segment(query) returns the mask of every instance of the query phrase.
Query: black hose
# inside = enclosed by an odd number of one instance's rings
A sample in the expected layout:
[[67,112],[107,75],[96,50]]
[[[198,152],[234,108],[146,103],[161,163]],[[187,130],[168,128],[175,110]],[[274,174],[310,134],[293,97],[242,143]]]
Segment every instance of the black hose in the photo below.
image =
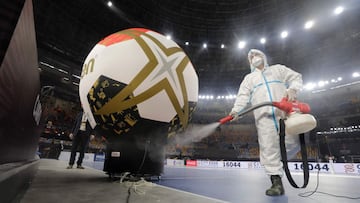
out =
[[239,115],[239,117],[244,115],[254,110],[264,106],[274,106],[273,102],[262,102],[264,103],[260,103],[256,105],[254,105],[244,109],[243,111],[239,112],[238,117]]

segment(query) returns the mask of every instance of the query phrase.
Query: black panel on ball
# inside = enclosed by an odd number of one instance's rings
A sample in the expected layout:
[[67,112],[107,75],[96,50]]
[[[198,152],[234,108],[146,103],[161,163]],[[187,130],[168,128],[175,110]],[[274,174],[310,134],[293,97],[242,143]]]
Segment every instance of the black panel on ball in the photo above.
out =
[[140,117],[136,106],[120,111],[116,112],[106,115],[97,115],[96,112],[108,102],[127,85],[119,82],[105,76],[100,76],[96,81],[90,90],[87,96],[88,101],[93,115],[96,121],[98,126],[102,128],[103,134],[101,135],[108,139],[111,136],[116,136],[123,135],[131,131],[133,127],[138,126],[137,123],[140,119]]
[[104,166],[104,170],[110,174],[115,174],[124,172],[128,172],[136,174],[159,175],[163,171],[165,154],[164,151],[168,133],[169,123],[160,122],[141,118],[136,105],[130,108],[117,112],[106,115],[97,115],[96,111],[102,107],[121,91],[127,85],[102,75],[94,83],[87,96],[88,101],[93,115],[97,123],[95,130],[98,134],[104,137],[107,141],[107,145],[106,156]]

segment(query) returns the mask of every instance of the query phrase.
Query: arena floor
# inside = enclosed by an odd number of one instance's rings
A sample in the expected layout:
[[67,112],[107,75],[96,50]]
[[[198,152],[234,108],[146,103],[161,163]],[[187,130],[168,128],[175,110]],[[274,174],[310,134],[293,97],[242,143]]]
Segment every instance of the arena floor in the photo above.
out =
[[[310,179],[307,188],[303,189],[296,189],[291,186],[284,176],[283,181],[285,189],[285,195],[278,197],[270,197],[265,195],[265,191],[270,185],[270,179],[264,174],[263,170],[249,169],[210,169],[188,168],[173,168],[165,167],[165,172],[159,184],[169,187],[229,202],[236,202],[257,203],[261,202],[298,203],[317,203],[360,202],[360,193],[358,189],[360,185],[360,176],[351,176],[328,174],[319,174],[319,186],[316,193],[308,197],[300,197],[311,193],[304,193],[316,189],[317,181],[317,173],[310,174]],[[303,184],[303,177],[302,173],[292,173],[293,177],[299,186]],[[336,197],[333,195],[342,196],[357,197],[357,200],[353,199]],[[329,193],[329,195],[323,193]]]
[[[283,181],[286,189],[286,195],[278,197],[269,197],[265,195],[265,190],[270,186],[270,182],[262,170],[251,169],[207,169],[183,167],[165,167],[161,180],[153,182],[130,182],[110,181],[104,172],[95,168],[102,167],[99,165],[87,166],[85,170],[77,169],[65,169],[68,164],[64,161],[45,159],[41,159],[38,172],[35,177],[30,187],[25,194],[21,201],[22,203],[43,202],[131,202],[137,203],[150,202],[169,202],[173,203],[182,202],[236,202],[257,203],[261,202],[322,203],[338,203],[336,202],[348,203],[359,202],[360,193],[358,189],[360,185],[360,176],[351,176],[328,174],[321,174],[311,173],[309,185],[306,189],[298,189],[292,188],[285,178]],[[308,197],[301,197],[301,193],[314,190],[317,184],[317,176],[319,179],[319,185],[317,192]],[[302,174],[293,173],[293,175],[298,184],[302,184]],[[359,199],[351,199],[348,197],[356,197]]]

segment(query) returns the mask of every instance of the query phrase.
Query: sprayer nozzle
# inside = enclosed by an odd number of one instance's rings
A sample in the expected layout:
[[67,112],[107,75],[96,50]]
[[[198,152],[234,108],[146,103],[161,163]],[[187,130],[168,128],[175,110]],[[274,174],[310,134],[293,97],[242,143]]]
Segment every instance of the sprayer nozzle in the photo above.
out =
[[233,118],[234,117],[230,115],[228,116],[227,116],[219,120],[219,123],[222,124],[226,123],[232,120]]

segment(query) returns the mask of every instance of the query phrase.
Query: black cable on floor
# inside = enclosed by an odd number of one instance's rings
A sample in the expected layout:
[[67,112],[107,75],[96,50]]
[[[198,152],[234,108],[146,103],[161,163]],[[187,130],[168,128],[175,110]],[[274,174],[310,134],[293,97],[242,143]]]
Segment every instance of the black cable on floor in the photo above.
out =
[[[342,195],[337,195],[324,192],[318,191],[318,189],[320,181],[319,182],[320,166],[317,173],[317,181],[315,189],[312,191],[308,191],[303,193],[299,193],[298,196],[303,197],[309,197],[316,193],[318,193],[331,196],[334,197],[339,198],[354,199],[352,200],[360,199],[360,197],[353,197]],[[318,139],[316,139],[317,141],[318,151],[317,156],[317,160],[319,160],[319,157],[320,151]],[[320,164],[318,161],[317,164]]]
[[320,168],[317,173],[317,183],[315,189],[312,191],[308,191],[303,193],[299,193],[298,196],[303,197],[309,197],[314,194],[317,193],[318,193],[331,196],[334,197],[339,198],[354,199],[352,200],[360,199],[360,197],[353,197],[342,195],[337,195],[324,192],[319,191],[317,190],[319,185],[319,178]]
[[312,191],[308,191],[303,193],[299,193],[298,196],[303,197],[309,197],[315,193],[316,193],[319,186],[319,177],[320,169],[318,169],[317,176],[317,181],[315,189]]
[[317,181],[315,189],[312,191],[308,191],[303,193],[299,193],[298,196],[303,197],[309,197],[314,194],[317,193],[318,193],[331,196],[334,197],[339,198],[354,199],[352,200],[360,199],[360,197],[353,197],[342,195],[337,195],[324,192],[318,191],[319,183],[319,178],[320,168],[317,173]]
[[[147,140],[145,146],[145,148],[143,158],[141,163],[135,175],[139,174],[143,166],[144,162],[146,158],[148,145],[150,144],[150,140]],[[129,203],[131,194],[131,188],[135,185],[133,184],[137,181],[133,180],[133,182],[130,187],[129,187],[127,192],[128,194],[126,199],[126,203]]]
[[134,183],[132,183],[132,184],[128,189],[127,193],[128,193],[127,197],[126,202],[129,203],[131,194],[131,188],[132,188]]

